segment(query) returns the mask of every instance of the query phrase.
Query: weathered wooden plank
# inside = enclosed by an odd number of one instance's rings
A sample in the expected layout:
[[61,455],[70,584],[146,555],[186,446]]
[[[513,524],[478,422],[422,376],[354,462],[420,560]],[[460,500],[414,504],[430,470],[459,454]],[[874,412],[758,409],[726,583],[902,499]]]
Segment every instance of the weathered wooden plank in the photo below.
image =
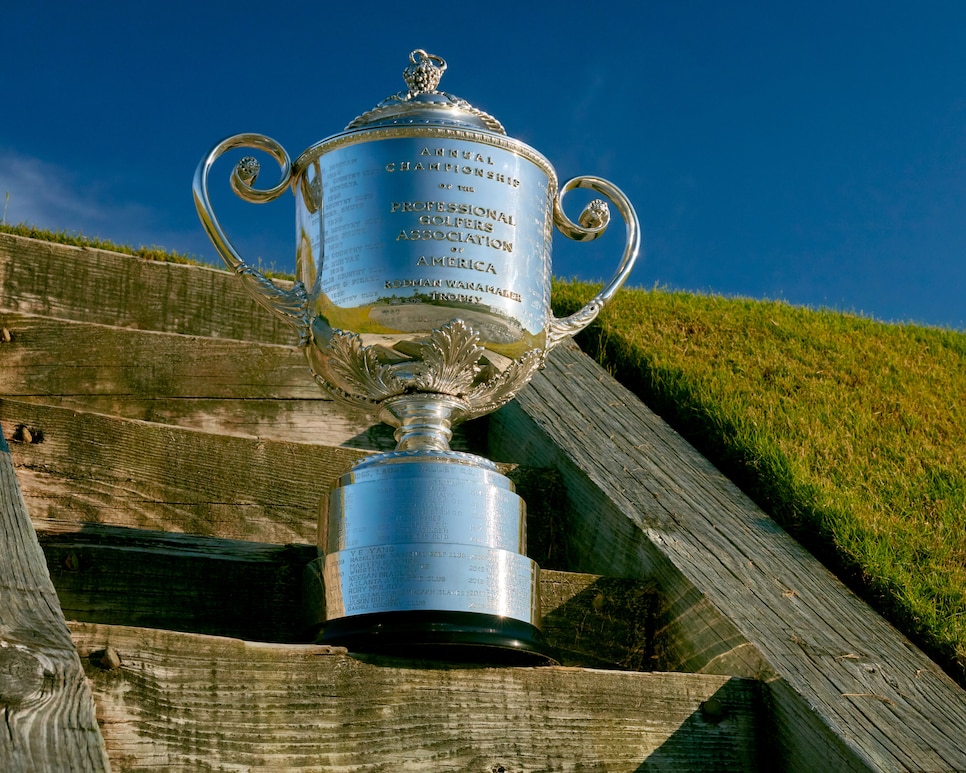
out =
[[285,344],[295,343],[296,337],[291,328],[260,307],[245,292],[237,277],[227,272],[201,267],[151,261],[97,249],[72,247],[0,233],[0,308],[19,312],[149,330]]
[[297,347],[208,337],[169,334],[91,323],[81,323],[41,316],[0,311],[0,326],[9,332],[2,346],[3,367],[0,377],[0,394],[11,396],[101,395],[182,398],[186,397],[286,399],[324,399],[311,374],[304,356]]
[[554,657],[563,665],[578,665],[646,671],[653,670],[656,659],[655,650],[657,646],[655,618],[660,599],[659,593],[651,582],[547,570],[541,570],[542,631],[553,650]]
[[[615,672],[569,668],[449,668],[396,661],[354,659],[324,646],[254,644],[230,639],[152,630],[71,624],[74,640],[87,661],[108,752],[117,769],[183,771],[211,768],[259,771],[296,770],[377,772],[394,770],[546,772],[561,771],[721,770],[748,771],[757,769],[757,685],[752,681],[709,675]],[[119,655],[120,666],[106,671],[92,664],[108,646]]]
[[[84,622],[159,628],[269,642],[311,642],[325,617],[318,568],[318,549],[312,545],[275,545],[93,524],[34,521],[63,612],[67,619]],[[563,664],[650,670],[656,594],[652,586],[644,582],[544,570],[541,580],[541,599],[545,613],[543,629],[557,659]]]
[[15,442],[12,450],[30,512],[38,519],[99,522],[134,527],[276,543],[316,542],[318,504],[331,483],[365,453],[358,450],[224,436],[10,400],[0,400],[0,420],[13,429],[26,427],[35,442]]
[[[575,569],[629,573],[634,569],[657,580],[662,592],[689,584],[701,590],[711,607],[731,623],[721,638],[743,637],[760,656],[769,685],[775,736],[787,770],[809,770],[857,767],[872,770],[966,770],[966,693],[914,646],[846,588],[672,430],[575,347],[556,349],[547,367],[512,405],[491,417],[491,441],[499,459],[527,458],[534,465],[557,464],[575,503],[588,502],[590,488],[603,494],[611,504],[566,519]],[[701,666],[706,671],[721,666],[713,657]]]
[[[348,408],[332,401],[313,399],[301,400],[295,399],[171,398],[130,395],[74,395],[70,396],[17,396],[16,400],[69,409],[76,412],[96,413],[160,424],[167,424],[217,435],[228,435],[305,444],[340,446],[368,451],[391,451],[396,445],[392,428],[375,420],[363,411]],[[481,444],[476,435],[457,429],[452,446],[457,450],[472,451]]]
[[494,459],[529,459],[535,464],[557,470],[567,495],[554,506],[553,528],[556,541],[553,566],[572,570],[657,581],[660,592],[653,655],[654,669],[725,674],[758,679],[773,678],[774,672],[759,652],[727,617],[709,601],[705,594],[661,555],[648,555],[647,536],[623,514],[580,468],[545,437],[518,405],[512,403],[492,418],[490,456]]
[[60,770],[96,771],[109,769],[105,747],[95,720],[93,699],[71,640],[13,470],[8,447],[0,429],[0,712],[4,718],[0,735],[0,769],[7,771]]
[[169,424],[223,434],[384,450],[394,447],[392,431],[365,412],[333,404],[314,383],[303,355],[295,347],[145,331],[0,311],[0,326],[8,330],[10,340],[0,345],[4,366],[0,371],[0,395],[122,417]]

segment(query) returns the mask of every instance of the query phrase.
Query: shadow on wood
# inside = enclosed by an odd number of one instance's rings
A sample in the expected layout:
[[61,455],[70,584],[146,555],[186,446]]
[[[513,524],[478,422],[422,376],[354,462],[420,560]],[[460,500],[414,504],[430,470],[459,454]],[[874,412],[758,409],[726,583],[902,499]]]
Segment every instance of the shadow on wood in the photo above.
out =
[[[262,642],[311,643],[324,617],[317,547],[303,544],[277,545],[94,524],[73,524],[45,521],[35,525],[66,618],[97,624],[138,626],[229,637]],[[551,646],[564,664],[641,669],[649,668],[657,595],[645,582],[550,571],[542,572],[541,599],[546,608],[545,631]]]

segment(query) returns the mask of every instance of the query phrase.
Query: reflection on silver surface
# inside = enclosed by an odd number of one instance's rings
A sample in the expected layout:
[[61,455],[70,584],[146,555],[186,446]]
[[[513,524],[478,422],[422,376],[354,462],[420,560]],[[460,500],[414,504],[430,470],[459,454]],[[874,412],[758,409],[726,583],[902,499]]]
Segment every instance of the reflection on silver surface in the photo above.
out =
[[[278,142],[259,134],[238,134],[215,145],[197,169],[193,189],[199,215],[219,253],[261,303],[297,328],[317,383],[336,397],[374,408],[387,399],[414,392],[445,394],[461,402],[452,412],[453,423],[494,411],[523,387],[555,345],[588,325],[629,276],[640,249],[639,224],[631,204],[615,185],[594,176],[576,177],[558,189],[556,173],[541,153],[508,136],[496,120],[454,96],[435,89],[446,63],[439,57],[416,50],[406,71],[408,91],[391,96],[338,133],[313,145],[293,162]],[[244,157],[230,177],[233,190],[243,199],[258,203],[273,200],[290,189],[295,193],[297,281],[292,291],[281,290],[245,262],[228,239],[212,209],[208,189],[209,172],[219,157],[241,147],[268,153],[280,166],[281,177],[271,189],[255,189],[259,168],[255,158]],[[615,276],[581,311],[560,320],[550,310],[551,245],[554,226],[569,238],[585,242],[598,238],[610,224],[606,201],[616,208],[626,225],[626,244]],[[472,343],[474,358],[458,356],[456,349],[438,346],[438,336],[459,321]],[[601,195],[573,222],[561,208],[565,194],[579,187]],[[394,424],[393,411],[383,417]]]
[[326,556],[324,572],[327,618],[331,620],[353,615],[418,610],[458,611],[514,618],[539,628],[539,570],[535,562],[519,553],[491,548],[466,547],[449,543],[402,543],[384,546],[341,551]]
[[459,481],[426,479],[395,482],[390,489],[383,482],[359,483],[338,488],[330,498],[326,552],[371,545],[404,542],[447,542],[485,545],[511,550],[520,550],[525,532],[525,513],[522,499],[514,493],[497,487],[477,484],[470,490]]
[[[328,620],[355,614],[433,608],[451,611],[473,611],[512,616],[539,627],[539,598],[527,590],[538,582],[539,568],[526,555],[526,507],[508,479],[498,473],[490,462],[468,454],[448,452],[403,452],[380,455],[364,462],[342,477],[329,497],[325,546],[325,573]],[[525,609],[525,618],[515,614]]]
[[[259,134],[238,134],[217,144],[199,164],[192,189],[200,219],[222,258],[261,304],[295,327],[316,383],[335,398],[368,408],[396,429],[397,451],[359,462],[332,491],[321,526],[328,620],[381,612],[433,610],[506,616],[535,626],[539,624],[538,568],[525,554],[525,507],[507,479],[486,459],[448,450],[454,425],[498,409],[526,385],[554,346],[587,326],[627,279],[640,249],[639,225],[633,208],[619,188],[595,176],[576,177],[559,187],[553,167],[538,151],[508,136],[497,119],[437,87],[447,64],[442,58],[417,49],[405,71],[406,90],[385,99],[337,133],[309,147],[293,162],[278,142]],[[213,213],[208,190],[209,171],[221,156],[242,147],[269,155],[280,166],[280,180],[267,190],[254,188],[261,168],[253,155],[240,159],[230,177],[231,187],[240,198],[255,203],[271,201],[290,189],[295,195],[297,273],[293,290],[282,289],[244,262]],[[609,227],[612,205],[625,223],[625,246],[613,279],[581,310],[567,318],[554,318],[550,304],[552,234],[555,229],[576,241],[593,241]],[[573,221],[562,211],[563,196],[578,187],[600,195]]]

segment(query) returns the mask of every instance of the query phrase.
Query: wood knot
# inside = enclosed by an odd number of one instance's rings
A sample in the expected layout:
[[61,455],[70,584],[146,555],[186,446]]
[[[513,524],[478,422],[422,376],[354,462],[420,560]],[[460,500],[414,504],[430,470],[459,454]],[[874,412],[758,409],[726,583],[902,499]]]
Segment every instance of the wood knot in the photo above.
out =
[[0,642],[0,704],[9,707],[13,707],[42,688],[44,676],[40,662],[30,653],[10,645],[4,642]]
[[112,646],[108,646],[103,650],[91,653],[90,658],[91,662],[98,667],[104,670],[116,670],[121,666],[122,662],[116,650]]
[[38,428],[31,428],[24,425],[18,425],[14,431],[12,439],[15,442],[27,444],[38,444],[44,442],[44,438],[43,431]]
[[718,723],[724,719],[726,711],[724,705],[717,699],[712,697],[701,703],[699,707],[703,718],[707,721],[714,723]]
[[11,331],[5,327],[1,327],[0,330],[0,343],[10,343],[13,339]]

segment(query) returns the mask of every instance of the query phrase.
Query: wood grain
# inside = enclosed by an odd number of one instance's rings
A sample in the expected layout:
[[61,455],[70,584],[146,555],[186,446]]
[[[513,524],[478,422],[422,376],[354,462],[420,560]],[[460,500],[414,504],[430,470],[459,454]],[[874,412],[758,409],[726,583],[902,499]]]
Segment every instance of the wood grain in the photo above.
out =
[[235,637],[254,641],[305,642],[313,640],[315,631],[302,608],[302,579],[304,567],[318,556],[318,548],[309,544],[280,545],[96,524],[44,521],[34,523],[63,612],[66,619],[107,624],[139,626]]
[[[537,773],[585,771],[749,771],[757,768],[757,688],[753,681],[710,675],[615,672],[558,667],[532,668],[456,668],[381,659],[360,660],[322,646],[252,644],[236,640],[153,630],[77,624],[70,626],[79,650],[86,658],[105,739],[116,771],[213,769],[257,771],[357,771],[369,773],[408,770]],[[92,664],[108,646],[118,653],[121,666],[107,671]]]
[[[147,330],[292,345],[297,340],[292,328],[268,313],[246,294],[235,275],[216,269],[146,260],[98,249],[72,247],[0,233],[0,308],[25,313]],[[289,288],[291,283],[279,282]]]
[[357,450],[218,435],[11,400],[0,400],[0,419],[9,427],[29,427],[43,442],[14,443],[14,456],[29,509],[35,518],[66,521],[88,521],[143,528],[276,543],[316,542],[318,503],[333,481],[366,453]]
[[[555,454],[566,484],[577,488],[578,502],[587,502],[590,488],[610,502],[573,513],[567,524],[579,569],[592,572],[605,566],[618,573],[633,567],[655,579],[664,592],[686,580],[703,593],[709,605],[732,624],[722,638],[730,639],[735,631],[756,649],[767,670],[760,675],[769,685],[775,735],[788,770],[811,770],[855,766],[876,770],[966,770],[966,693],[891,626],[838,581],[676,433],[572,345],[555,350],[545,371],[518,398],[518,412],[498,412],[491,421],[491,440],[510,458],[517,453],[540,465]],[[722,665],[712,657],[700,668],[714,671]]]
[[0,770],[15,772],[49,770],[101,771],[110,769],[105,747],[95,720],[93,699],[59,606],[39,544],[33,530],[13,470],[8,447],[0,432],[0,607],[0,714],[4,718],[0,727]]
[[[319,504],[338,477],[368,453],[359,449],[250,438],[123,419],[20,400],[0,399],[0,419],[11,429],[12,453],[25,499],[35,520],[97,523],[281,544],[316,542]],[[552,526],[563,487],[554,471],[503,465],[502,470],[515,484],[521,496],[529,500],[528,519],[535,559],[554,555],[559,537]],[[23,442],[25,429],[33,442]]]
[[3,346],[4,367],[0,376],[0,393],[10,396],[106,395],[181,398],[189,397],[287,399],[323,399],[323,393],[315,383],[303,354],[297,347],[236,341],[231,339],[161,333],[107,325],[60,320],[42,316],[0,311],[0,325],[8,330],[11,340]]

